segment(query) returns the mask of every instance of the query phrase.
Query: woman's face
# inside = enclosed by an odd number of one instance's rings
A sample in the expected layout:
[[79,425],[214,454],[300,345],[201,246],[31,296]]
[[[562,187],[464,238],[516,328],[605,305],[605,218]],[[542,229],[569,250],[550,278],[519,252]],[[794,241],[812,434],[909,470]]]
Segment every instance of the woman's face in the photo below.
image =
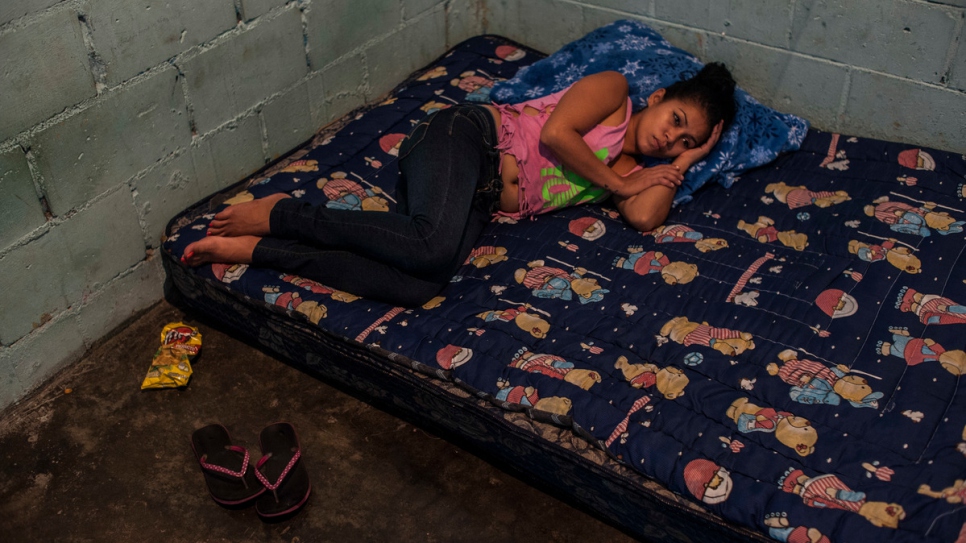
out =
[[711,127],[705,110],[691,102],[675,98],[665,100],[664,89],[658,89],[648,99],[648,107],[638,113],[640,117],[636,130],[636,148],[641,155],[661,158],[675,158],[685,151],[702,145],[711,134]]

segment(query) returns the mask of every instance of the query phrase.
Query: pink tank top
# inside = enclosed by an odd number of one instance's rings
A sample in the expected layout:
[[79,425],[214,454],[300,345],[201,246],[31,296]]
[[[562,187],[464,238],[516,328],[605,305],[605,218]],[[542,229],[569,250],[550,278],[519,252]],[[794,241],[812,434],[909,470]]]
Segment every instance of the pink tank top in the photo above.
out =
[[[519,167],[519,212],[502,214],[515,218],[531,216],[570,206],[602,201],[611,195],[609,191],[595,185],[563,166],[550,150],[540,143],[540,132],[561,98],[570,87],[556,93],[518,104],[492,104],[502,113],[497,149],[515,156]],[[620,156],[633,105],[628,97],[625,119],[617,126],[598,125],[586,133],[583,138],[598,159],[608,164]],[[539,113],[533,115],[523,112],[528,105]]]

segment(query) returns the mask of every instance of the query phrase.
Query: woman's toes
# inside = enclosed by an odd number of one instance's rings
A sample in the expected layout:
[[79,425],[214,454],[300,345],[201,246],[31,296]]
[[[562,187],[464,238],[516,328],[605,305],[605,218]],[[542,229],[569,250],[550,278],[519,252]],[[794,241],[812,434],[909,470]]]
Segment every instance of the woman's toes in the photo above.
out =
[[225,228],[227,224],[225,221],[216,219],[210,222],[209,227],[207,231],[207,235],[212,236],[220,236],[226,234]]
[[181,259],[182,262],[187,264],[190,266],[196,266],[201,264],[201,259],[200,254],[195,250],[198,243],[192,243],[187,246]]

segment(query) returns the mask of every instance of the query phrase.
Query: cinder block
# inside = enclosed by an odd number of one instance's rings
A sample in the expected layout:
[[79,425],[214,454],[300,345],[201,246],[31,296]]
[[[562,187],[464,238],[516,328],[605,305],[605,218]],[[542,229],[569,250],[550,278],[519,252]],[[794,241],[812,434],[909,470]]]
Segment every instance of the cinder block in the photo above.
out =
[[123,187],[75,215],[55,229],[63,231],[63,238],[69,248],[68,266],[61,270],[68,277],[60,283],[65,285],[68,298],[71,303],[84,300],[84,296],[100,288],[99,284],[107,282],[145,258],[145,249],[131,191]]
[[209,192],[203,192],[203,186],[197,173],[194,162],[194,155],[189,149],[171,160],[164,162],[135,182],[134,201],[143,225],[145,246],[158,247],[160,243],[160,238],[167,223],[172,217],[187,207],[203,198]]
[[367,42],[388,35],[400,25],[400,0],[358,0],[354,2],[345,2],[341,0],[318,0],[313,2],[307,13],[307,27],[310,63],[314,70],[321,69],[340,57],[357,49]]
[[962,16],[949,9],[920,2],[897,0],[878,2],[858,2],[819,0],[815,2],[796,3],[791,39],[791,49],[803,53],[903,77],[938,84],[943,74],[947,50],[955,35],[957,19]]
[[7,349],[0,357],[0,367],[9,367],[12,373],[12,380],[20,385],[21,395],[31,392],[57,372],[79,359],[87,351],[79,330],[76,316],[69,314],[63,314]]
[[873,73],[854,71],[843,121],[842,132],[936,148],[966,154],[966,110],[962,93],[919,84],[909,81]]
[[44,224],[45,218],[31,178],[24,153],[18,147],[0,155],[0,192],[3,196],[0,200],[0,249],[5,248],[25,234]]
[[710,29],[715,23],[720,24],[720,21],[711,21],[711,5],[722,0],[654,0],[654,17],[660,20],[706,29]]
[[722,1],[718,0],[710,3],[709,21],[711,22],[709,29],[713,32],[744,39],[754,42],[784,48],[788,46],[792,11],[792,3],[788,0],[734,0]]
[[27,15],[33,13],[38,13],[60,1],[61,0],[4,0],[0,5],[0,25]]
[[269,159],[273,160],[283,155],[311,137],[318,127],[314,122],[311,109],[307,82],[303,82],[287,93],[280,96],[263,106],[260,113],[266,128]]
[[25,246],[18,247],[0,258],[0,274],[6,283],[17,287],[0,289],[0,307],[5,308],[0,313],[0,343],[10,345],[67,308],[69,304],[62,281],[64,275],[70,272],[70,248],[65,242],[63,233],[58,227]]
[[440,0],[401,0],[404,21],[408,21],[428,10],[434,7],[443,5],[446,1]]
[[107,84],[113,85],[130,78],[196,45],[204,43],[233,28],[237,21],[232,0],[207,0],[203,3],[192,0],[169,0],[165,2],[155,2],[151,0],[100,0],[91,4],[89,16],[95,49],[106,65]]
[[203,134],[232,119],[271,95],[288,87],[306,75],[307,69],[300,12],[294,4],[274,18],[266,21],[260,20],[249,29],[214,47],[205,51],[185,62],[183,69],[198,131]]
[[242,0],[242,5],[243,17],[247,22],[268,12],[273,8],[285,5],[288,0]]
[[450,0],[446,5],[447,43],[447,49],[471,37],[483,34],[482,8],[477,0]]
[[546,53],[553,53],[563,45],[583,35],[583,9],[580,5],[554,0],[535,0],[524,2],[508,2],[504,0],[489,0],[490,9],[487,13],[486,32],[493,32],[507,37]]
[[192,140],[183,93],[174,68],[159,72],[149,79],[118,89],[97,104],[39,133],[32,142],[38,165],[46,182],[48,198],[53,214],[60,215],[87,202],[90,198],[124,182],[137,173]]
[[[202,185],[208,189],[208,193],[214,192],[241,180],[264,166],[266,160],[263,154],[261,129],[257,115],[245,117],[215,133],[208,135],[198,147],[191,147],[197,172]],[[206,172],[210,172],[211,178],[199,177]],[[209,166],[204,163],[207,156],[211,170],[206,170]]]
[[[79,330],[85,345],[89,348],[94,342],[107,334],[141,311],[153,305],[162,299],[164,278],[160,265],[160,257],[156,256],[151,259],[140,262],[128,273],[108,283],[99,291],[93,294],[88,303],[81,308],[77,317]],[[149,358],[144,364],[146,372],[150,362]]]
[[83,41],[80,24],[74,11],[60,10],[42,18],[25,27],[17,29],[0,36],[0,51],[3,57],[0,67],[0,93],[4,105],[0,110],[0,141],[5,140],[65,109],[69,108],[95,94],[94,82],[89,70],[88,55]]
[[764,104],[783,112],[799,115],[820,126],[831,127],[836,126],[842,93],[847,79],[846,67],[776,49],[712,35],[707,44],[708,60],[722,61],[730,68],[738,84],[750,94]]
[[17,311],[0,311],[0,343],[10,344],[75,303],[82,302],[86,296],[99,288],[98,283],[106,282],[144,258],[144,246],[130,191],[121,189],[53,228],[46,234],[24,246],[16,248],[0,260],[0,275],[17,288],[0,289],[0,307],[17,309]]
[[644,21],[673,45],[686,51],[705,61],[709,60],[707,53],[708,33],[701,30],[697,30],[664,24],[656,21]]
[[445,51],[445,15],[441,10],[418,20],[370,47],[366,51],[369,79],[369,90],[375,97],[381,97],[414,71],[430,62]]
[[[313,113],[317,126],[321,127],[364,104],[366,100],[365,66],[361,55],[353,55],[331,65],[321,73],[319,77],[310,81],[310,95],[313,105]],[[318,90],[314,86],[314,82],[318,83]],[[368,96],[370,100],[377,96]],[[317,102],[318,96],[323,99]]]

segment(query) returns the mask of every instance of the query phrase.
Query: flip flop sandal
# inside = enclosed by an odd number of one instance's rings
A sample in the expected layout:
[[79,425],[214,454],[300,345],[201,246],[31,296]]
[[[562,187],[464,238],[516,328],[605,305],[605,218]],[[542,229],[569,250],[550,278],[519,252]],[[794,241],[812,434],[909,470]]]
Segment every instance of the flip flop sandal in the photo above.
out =
[[253,470],[249,470],[249,452],[245,448],[233,445],[227,429],[219,424],[213,424],[196,430],[192,435],[191,444],[195,455],[202,469],[209,492],[214,501],[224,506],[236,506],[246,503],[264,493],[266,489],[258,480]]
[[301,458],[301,450],[294,427],[288,423],[276,423],[266,427],[260,434],[260,444],[263,456],[255,465],[255,475],[268,492],[258,499],[255,506],[257,514],[267,519],[288,515],[297,511],[305,504],[308,499],[311,489],[308,473]]

